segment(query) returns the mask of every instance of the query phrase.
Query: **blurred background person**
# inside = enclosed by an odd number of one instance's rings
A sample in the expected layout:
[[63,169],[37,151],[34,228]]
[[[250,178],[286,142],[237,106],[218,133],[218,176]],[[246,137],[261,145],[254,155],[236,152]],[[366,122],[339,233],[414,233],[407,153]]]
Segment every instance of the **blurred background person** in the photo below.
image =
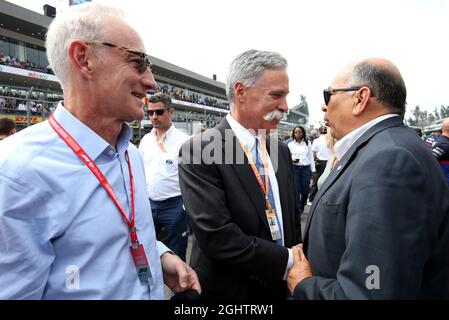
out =
[[433,154],[440,164],[447,181],[449,184],[449,118],[447,118],[443,121],[442,128],[442,133],[437,139],[432,149]]
[[148,99],[148,114],[153,126],[152,130],[142,138],[139,149],[144,161],[148,195],[155,228],[158,239],[162,241],[182,259],[186,262],[186,252],[188,236],[188,227],[179,185],[178,168],[178,156],[181,145],[190,137],[176,128],[171,120],[174,112],[172,105],[172,101],[169,95],[160,92],[155,94]]
[[328,146],[326,141],[327,133],[327,127],[323,126],[320,129],[320,136],[314,140],[312,145],[312,149],[315,165],[316,173],[312,175],[312,182],[311,191],[309,197],[309,201],[312,202],[316,194],[317,190],[317,184],[318,180],[322,174],[326,167],[327,162],[329,158],[329,153]]
[[327,178],[332,170],[334,169],[338,162],[335,153],[334,148],[335,144],[337,141],[332,135],[332,129],[328,127],[325,137],[325,139],[328,151],[329,158],[326,164],[326,166],[323,172],[317,182],[317,191],[320,189],[324,182]]
[[316,172],[311,143],[307,138],[307,136],[304,127],[300,126],[296,126],[292,132],[292,137],[293,139],[288,145],[292,158],[295,181],[297,206],[301,214],[302,214],[306,205],[310,190],[310,185],[312,172]]
[[0,121],[0,140],[2,140],[16,133],[16,126],[15,121],[9,118],[1,118]]
[[423,138],[422,129],[420,128],[413,128],[413,129],[417,134],[420,138]]
[[312,144],[314,140],[318,137],[318,131],[316,129],[312,129],[310,132],[310,134],[307,138],[310,143]]
[[425,141],[428,146],[432,148],[434,145],[436,141],[440,136],[442,134],[442,130],[440,129],[438,130],[434,130],[436,131],[431,132],[431,134],[425,137]]

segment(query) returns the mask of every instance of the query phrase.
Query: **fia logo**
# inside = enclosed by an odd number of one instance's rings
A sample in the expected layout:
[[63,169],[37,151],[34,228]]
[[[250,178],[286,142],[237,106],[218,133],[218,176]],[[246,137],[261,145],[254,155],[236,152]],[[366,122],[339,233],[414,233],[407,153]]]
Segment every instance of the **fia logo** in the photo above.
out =
[[176,166],[173,161],[174,160],[168,159],[167,159],[165,163],[166,163],[166,166],[167,170],[172,171],[176,170]]

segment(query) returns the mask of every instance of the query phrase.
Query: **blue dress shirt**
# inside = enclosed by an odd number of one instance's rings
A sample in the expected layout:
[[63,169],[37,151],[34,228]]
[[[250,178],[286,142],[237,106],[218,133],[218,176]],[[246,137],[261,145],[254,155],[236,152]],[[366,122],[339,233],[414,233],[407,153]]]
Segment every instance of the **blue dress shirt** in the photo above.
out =
[[144,245],[154,282],[151,286],[140,285],[129,248],[130,240],[128,228],[117,208],[97,179],[92,173],[49,125],[48,121],[34,125],[0,142],[0,299],[164,299],[164,290],[160,255],[169,250],[161,243],[156,241],[150,206],[147,197],[143,162],[137,150],[129,141],[131,129],[124,124],[117,142],[117,151],[103,139],[68,112],[60,103],[54,114],[55,118],[96,163],[108,180],[125,211],[131,217],[131,192],[128,166],[124,152],[128,150],[135,186],[135,219],[140,243]]

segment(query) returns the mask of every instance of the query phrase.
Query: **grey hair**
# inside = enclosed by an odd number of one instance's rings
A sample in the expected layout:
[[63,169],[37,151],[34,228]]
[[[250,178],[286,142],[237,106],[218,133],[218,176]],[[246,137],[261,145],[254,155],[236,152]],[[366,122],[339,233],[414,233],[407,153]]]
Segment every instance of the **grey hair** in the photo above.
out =
[[86,40],[102,40],[104,36],[104,30],[106,26],[106,17],[114,17],[124,19],[125,15],[120,9],[96,3],[85,3],[76,6],[72,6],[56,16],[56,17],[49,26],[46,37],[46,43],[47,55],[50,66],[59,80],[63,89],[69,82],[69,63],[68,48],[71,41],[75,39]]
[[402,116],[404,116],[406,108],[406,95],[407,97],[406,87],[401,75],[393,72],[388,68],[384,66],[370,63],[365,61],[356,64],[346,81],[348,86],[366,86],[370,88],[372,96],[376,97],[378,101],[384,104],[389,108],[393,109]]
[[172,108],[172,101],[170,96],[164,93],[160,92],[158,92],[151,96],[148,100],[149,103],[157,103],[161,102],[167,108]]
[[229,71],[227,79],[226,90],[227,96],[230,104],[231,110],[233,110],[234,104],[234,86],[236,82],[240,81],[246,86],[250,87],[255,85],[266,69],[286,69],[288,65],[287,60],[282,56],[276,52],[262,51],[252,49],[238,55],[232,62],[229,68]]

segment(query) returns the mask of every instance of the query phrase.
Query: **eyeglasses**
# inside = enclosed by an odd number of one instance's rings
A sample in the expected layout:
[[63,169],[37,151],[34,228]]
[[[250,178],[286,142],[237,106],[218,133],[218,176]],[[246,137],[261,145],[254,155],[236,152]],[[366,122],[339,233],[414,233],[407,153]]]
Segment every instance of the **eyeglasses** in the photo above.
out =
[[335,94],[335,92],[345,92],[356,91],[362,88],[364,86],[357,86],[359,87],[340,88],[336,89],[328,88],[323,90],[323,94],[326,107],[327,106],[330,100],[331,96]]
[[147,69],[148,68],[151,72],[152,70],[152,65],[149,59],[149,56],[145,53],[137,51],[127,49],[127,48],[119,46],[106,42],[104,42],[96,40],[90,40],[84,42],[88,45],[97,44],[106,46],[118,49],[134,55],[137,55],[140,59],[138,62],[137,69],[142,75]]
[[155,115],[153,114],[156,113],[156,115],[160,116],[164,114],[164,112],[168,110],[169,109],[157,109],[153,110],[148,110],[148,114],[151,116]]

